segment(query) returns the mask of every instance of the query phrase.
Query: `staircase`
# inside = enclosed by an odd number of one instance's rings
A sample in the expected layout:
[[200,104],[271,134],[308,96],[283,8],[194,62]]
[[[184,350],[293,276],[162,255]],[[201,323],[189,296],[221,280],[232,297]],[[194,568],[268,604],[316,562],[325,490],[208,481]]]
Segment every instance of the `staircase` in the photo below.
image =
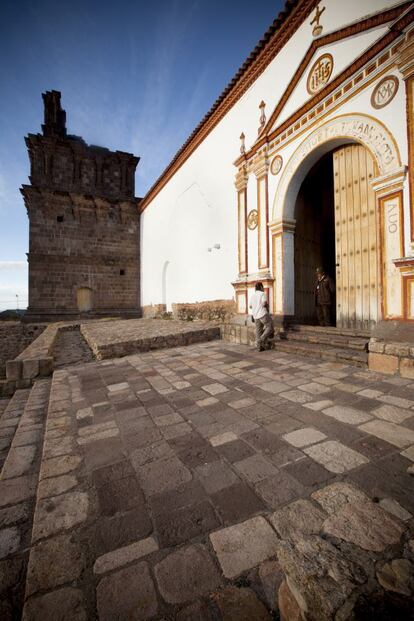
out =
[[6,580],[0,580],[0,619],[8,620],[21,619],[24,599],[27,566],[29,557],[31,534],[40,464],[43,444],[43,437],[50,392],[50,380],[44,379],[35,382],[31,389],[18,389],[9,401],[1,400],[0,405],[0,476],[0,548],[1,568]]
[[368,357],[368,344],[370,336],[368,331],[294,324],[289,327],[286,332],[281,334],[281,340],[275,341],[275,349],[288,353],[301,355],[363,367],[367,367]]
[[30,389],[19,389],[14,394],[10,400],[1,400],[0,412],[0,475],[14,437],[16,430],[17,429],[27,401],[30,394]]

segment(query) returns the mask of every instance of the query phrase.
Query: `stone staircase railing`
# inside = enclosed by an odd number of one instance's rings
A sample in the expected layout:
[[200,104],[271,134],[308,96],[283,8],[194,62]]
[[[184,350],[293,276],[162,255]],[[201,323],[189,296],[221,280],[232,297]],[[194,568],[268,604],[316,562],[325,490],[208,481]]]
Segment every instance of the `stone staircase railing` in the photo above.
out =
[[59,331],[64,330],[73,329],[79,326],[79,323],[58,322],[51,324],[24,350],[14,359],[6,362],[6,379],[0,382],[0,396],[7,397],[13,395],[16,389],[28,388],[33,385],[35,380],[51,376],[54,369],[53,350]]

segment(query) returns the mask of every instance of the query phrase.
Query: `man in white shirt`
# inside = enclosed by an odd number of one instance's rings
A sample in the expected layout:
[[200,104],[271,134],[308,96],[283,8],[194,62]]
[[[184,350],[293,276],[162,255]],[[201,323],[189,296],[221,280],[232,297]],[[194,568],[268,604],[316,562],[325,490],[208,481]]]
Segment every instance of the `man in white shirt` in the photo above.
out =
[[269,312],[269,306],[264,291],[262,282],[258,282],[255,286],[255,291],[251,297],[249,306],[252,311],[252,315],[256,328],[256,337],[257,349],[260,351],[270,348],[269,338],[273,337],[274,333],[273,324]]

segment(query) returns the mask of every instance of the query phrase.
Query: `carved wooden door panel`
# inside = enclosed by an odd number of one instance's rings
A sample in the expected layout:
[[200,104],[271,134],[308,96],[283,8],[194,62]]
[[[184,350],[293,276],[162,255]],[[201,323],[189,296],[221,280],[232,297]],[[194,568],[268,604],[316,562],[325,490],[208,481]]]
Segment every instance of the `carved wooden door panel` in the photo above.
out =
[[357,145],[350,145],[339,149],[333,153],[336,251],[337,327],[367,329],[373,326],[378,319],[378,298],[379,276],[377,226],[375,195],[370,183],[375,176],[373,159],[364,147]]

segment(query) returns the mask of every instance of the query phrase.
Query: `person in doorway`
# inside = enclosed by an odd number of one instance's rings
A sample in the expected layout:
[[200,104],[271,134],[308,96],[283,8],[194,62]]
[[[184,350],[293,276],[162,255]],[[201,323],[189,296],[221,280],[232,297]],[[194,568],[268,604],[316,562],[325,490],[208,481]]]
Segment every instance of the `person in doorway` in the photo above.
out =
[[258,351],[263,351],[266,349],[270,349],[271,345],[269,341],[274,335],[273,323],[269,311],[268,302],[265,295],[263,285],[260,281],[255,286],[255,291],[251,297],[249,306],[252,311],[252,315],[256,328],[256,342]]
[[315,301],[317,317],[320,326],[331,326],[331,314],[332,306],[335,290],[335,286],[333,280],[327,275],[322,267],[318,267],[316,270]]

